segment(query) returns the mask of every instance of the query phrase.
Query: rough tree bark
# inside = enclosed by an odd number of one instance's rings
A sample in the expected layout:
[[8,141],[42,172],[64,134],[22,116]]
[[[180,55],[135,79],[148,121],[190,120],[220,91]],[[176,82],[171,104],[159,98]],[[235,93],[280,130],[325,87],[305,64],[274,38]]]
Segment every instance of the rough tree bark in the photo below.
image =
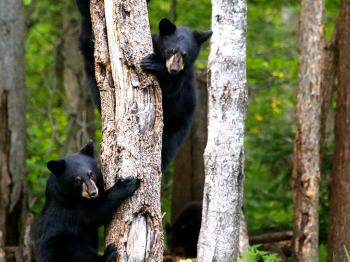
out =
[[80,24],[78,19],[74,19],[73,15],[76,11],[76,7],[73,0],[66,0],[64,4],[63,12],[62,16],[63,20],[64,35],[62,36],[63,80],[63,84],[68,108],[69,120],[66,135],[66,140],[62,149],[61,155],[67,155],[67,153],[77,152],[88,140],[94,138],[94,128],[93,124],[94,106],[91,99],[90,100],[87,84],[84,80],[83,73],[82,57],[79,49],[77,37],[79,34],[79,30]]
[[23,240],[25,224],[25,213],[26,209],[24,188],[25,184],[25,107],[24,80],[24,18],[23,5],[21,0],[4,0],[0,2],[0,33],[1,37],[0,46],[0,261],[22,261],[23,255]]
[[335,131],[335,150],[333,158],[333,167],[331,181],[331,195],[328,244],[328,261],[347,261],[345,253],[350,251],[350,228],[349,230],[350,219],[348,212],[350,205],[350,184],[349,180],[350,168],[350,88],[350,54],[348,51],[350,44],[350,0],[343,0],[341,4],[341,9],[337,27],[338,35],[337,33],[338,63],[337,69],[338,75],[338,82],[336,94]]
[[236,261],[238,252],[238,242],[240,226],[240,214],[242,205],[243,183],[243,165],[244,151],[243,147],[244,127],[247,99],[246,76],[246,16],[247,6],[245,0],[230,1],[212,0],[212,28],[211,49],[209,57],[208,86],[208,140],[204,155],[205,167],[205,180],[203,202],[202,223],[198,246],[198,261]]
[[161,166],[162,109],[160,88],[156,81],[141,70],[139,64],[142,58],[153,52],[147,12],[146,1],[142,0],[117,1],[111,0],[93,0],[91,8],[95,43],[96,76],[100,91],[102,107],[102,129],[103,139],[101,147],[101,159],[106,188],[110,188],[115,182],[117,178],[132,176],[141,179],[141,185],[134,195],[121,206],[107,230],[106,243],[116,243],[119,255],[118,261],[162,261],[163,249],[162,244],[163,238],[160,206]]
[[293,170],[292,179],[293,186],[294,216],[293,253],[294,261],[300,261],[304,262],[313,261],[318,261],[318,215],[319,193],[320,165],[320,136],[321,114],[321,84],[322,62],[322,55],[324,40],[323,23],[324,4],[322,0],[302,0],[301,4],[299,48],[299,66],[297,100],[297,127],[294,148]]

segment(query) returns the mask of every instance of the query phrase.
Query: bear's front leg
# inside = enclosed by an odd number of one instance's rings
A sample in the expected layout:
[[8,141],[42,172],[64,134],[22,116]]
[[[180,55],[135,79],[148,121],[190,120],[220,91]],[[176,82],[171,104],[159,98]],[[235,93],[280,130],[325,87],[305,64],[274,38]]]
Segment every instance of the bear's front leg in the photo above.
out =
[[147,72],[148,72],[155,75],[155,76],[159,77],[165,73],[166,73],[165,63],[160,57],[155,54],[151,54],[142,59],[141,64],[141,68]]
[[121,204],[121,202],[133,194],[140,184],[140,181],[135,178],[130,177],[118,180],[116,184],[105,193],[99,200],[97,204],[96,209],[92,215],[93,216],[90,223],[93,225],[104,225],[109,223],[117,209]]

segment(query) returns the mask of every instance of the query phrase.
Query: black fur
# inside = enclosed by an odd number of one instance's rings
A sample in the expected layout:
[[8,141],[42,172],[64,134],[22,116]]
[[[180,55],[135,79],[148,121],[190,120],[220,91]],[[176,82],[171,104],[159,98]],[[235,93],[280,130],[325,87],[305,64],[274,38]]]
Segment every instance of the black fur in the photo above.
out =
[[[104,191],[102,174],[98,168],[93,155],[93,143],[89,142],[80,152],[63,158],[58,160],[52,160],[47,163],[48,168],[52,173],[47,181],[46,190],[46,202],[38,223],[35,241],[35,248],[37,262],[110,262],[115,261],[117,254],[114,245],[107,246],[103,255],[97,254],[98,240],[98,227],[108,223],[123,200],[130,196],[139,187],[139,181],[135,179],[131,178],[120,180],[108,191]],[[82,192],[87,192],[83,198]]]
[[188,257],[193,258],[197,257],[197,245],[200,229],[201,224],[202,206],[201,202],[191,202],[186,205],[172,223],[171,225],[167,225],[168,245],[169,254],[184,257]]
[[[170,162],[174,157],[179,147],[188,133],[191,127],[197,101],[194,64],[199,54],[201,44],[205,41],[209,39],[212,33],[212,31],[204,32],[193,31],[185,27],[178,27],[166,19],[162,19],[159,24],[159,33],[153,36],[154,53],[143,59],[141,65],[143,69],[153,74],[158,78],[162,92],[162,99],[164,122],[162,152],[162,170],[164,171]],[[182,60],[183,64],[183,69],[179,68],[173,69],[167,68],[166,61],[172,56],[176,56]]]
[[95,77],[95,67],[94,52],[94,48],[92,28],[92,24],[90,14],[90,0],[76,0],[77,5],[81,15],[81,27],[79,43],[80,43],[80,49],[82,54],[84,58],[84,65],[86,76],[87,82],[91,96],[99,111],[101,111],[101,104],[99,91]]
[[[166,19],[162,19],[159,24],[159,34],[153,35],[154,54],[144,58],[141,64],[142,68],[158,77],[162,91],[164,122],[162,154],[162,171],[164,171],[174,157],[179,147],[190,130],[196,105],[196,85],[194,71],[194,63],[198,56],[201,44],[210,38],[212,31],[203,32],[193,31],[185,27],[178,27]],[[89,7],[90,0],[76,0],[79,9],[82,16],[80,42],[80,47],[84,57],[85,69],[89,87],[94,101],[99,110],[101,110],[101,105],[99,91],[96,83],[95,76],[92,35],[90,14]],[[175,54],[184,62],[184,68],[175,68],[169,72],[166,67],[166,61],[170,56]]]

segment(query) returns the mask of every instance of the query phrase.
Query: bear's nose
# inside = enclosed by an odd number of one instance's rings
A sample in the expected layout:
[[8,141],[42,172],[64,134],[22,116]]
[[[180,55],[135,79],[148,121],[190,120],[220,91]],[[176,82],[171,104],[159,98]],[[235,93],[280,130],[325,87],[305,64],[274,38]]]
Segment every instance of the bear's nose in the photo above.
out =
[[96,198],[98,195],[99,194],[95,191],[94,191],[90,193],[90,197],[92,198]]
[[179,70],[175,69],[171,69],[170,71],[170,75],[171,74],[175,75],[179,73]]

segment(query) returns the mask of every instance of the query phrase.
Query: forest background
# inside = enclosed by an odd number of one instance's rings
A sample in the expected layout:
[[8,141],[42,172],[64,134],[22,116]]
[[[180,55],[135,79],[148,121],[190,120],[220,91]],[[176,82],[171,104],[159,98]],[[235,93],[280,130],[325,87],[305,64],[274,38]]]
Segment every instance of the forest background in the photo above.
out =
[[[251,0],[248,4],[247,63],[249,100],[246,124],[245,145],[245,177],[244,210],[250,236],[269,232],[293,229],[293,210],[291,180],[296,102],[297,72],[297,48],[299,1]],[[80,18],[74,1],[25,0],[27,27],[25,61],[27,107],[26,111],[27,129],[27,178],[30,192],[30,209],[35,215],[39,214],[44,202],[44,189],[49,173],[46,167],[46,162],[72,152],[76,149],[68,145],[68,138],[83,143],[86,135],[76,132],[73,136],[72,123],[77,119],[77,109],[68,94],[66,81],[71,78],[67,77],[64,69],[74,63],[76,75],[82,83],[84,79],[80,54],[67,55],[67,36],[73,45],[78,44]],[[152,0],[149,6],[149,16],[152,32],[156,32],[159,20],[164,17],[170,17],[175,23],[195,29],[205,30],[210,28],[211,4],[209,0],[196,1],[192,0]],[[326,261],[327,228],[329,205],[328,187],[334,146],[333,139],[333,121],[329,116],[323,152],[321,176],[320,201],[320,261]],[[331,38],[332,33],[339,10],[340,0],[326,1],[325,27],[327,40]],[[165,213],[165,222],[170,223],[172,178],[173,168],[167,170],[167,185],[163,188],[162,208]],[[87,123],[88,134],[92,132],[97,146],[101,140],[100,116],[95,108],[92,118],[78,123]],[[203,49],[196,65],[198,70],[205,70],[209,48],[208,43]],[[87,97],[86,104],[90,109],[94,108],[93,103]],[[333,102],[330,114],[334,111],[335,106]]]

